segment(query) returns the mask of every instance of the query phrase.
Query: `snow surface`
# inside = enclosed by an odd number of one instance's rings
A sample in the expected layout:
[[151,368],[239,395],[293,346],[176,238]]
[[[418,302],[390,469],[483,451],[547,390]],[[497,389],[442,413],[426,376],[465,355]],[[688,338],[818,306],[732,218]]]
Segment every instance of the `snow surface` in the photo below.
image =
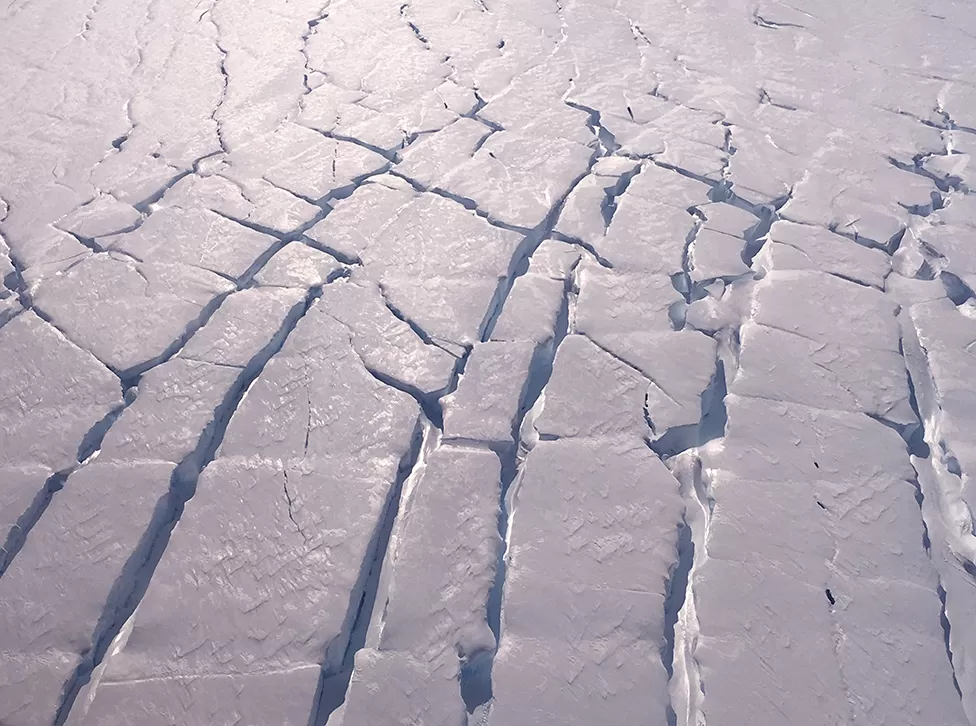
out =
[[0,724],[7,726],[553,726],[976,726],[976,170],[976,13],[964,0],[667,0],[286,0],[0,0]]

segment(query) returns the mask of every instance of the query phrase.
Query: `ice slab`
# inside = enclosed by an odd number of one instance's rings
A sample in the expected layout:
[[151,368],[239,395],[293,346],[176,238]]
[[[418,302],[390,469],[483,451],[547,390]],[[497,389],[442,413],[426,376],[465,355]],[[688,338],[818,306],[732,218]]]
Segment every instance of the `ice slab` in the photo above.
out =
[[666,582],[676,557],[677,534],[682,508],[677,482],[642,441],[632,439],[610,444],[573,440],[540,442],[529,455],[516,495],[502,614],[502,640],[493,671],[494,698],[491,720],[510,724],[591,723],[596,720],[622,724],[638,721],[667,724],[667,674],[661,660],[664,632]]
[[256,274],[254,279],[260,286],[289,287],[303,289],[324,285],[345,267],[335,258],[309,245],[300,243],[292,243],[286,245],[270,259],[264,267]]
[[890,259],[880,250],[870,249],[824,229],[779,220],[772,225],[767,242],[756,260],[768,269],[785,270],[818,270],[882,289],[891,267]]
[[484,442],[513,443],[513,432],[523,393],[537,349],[536,345],[529,341],[516,342],[489,342],[477,344],[470,355],[456,391],[443,399],[445,437]]

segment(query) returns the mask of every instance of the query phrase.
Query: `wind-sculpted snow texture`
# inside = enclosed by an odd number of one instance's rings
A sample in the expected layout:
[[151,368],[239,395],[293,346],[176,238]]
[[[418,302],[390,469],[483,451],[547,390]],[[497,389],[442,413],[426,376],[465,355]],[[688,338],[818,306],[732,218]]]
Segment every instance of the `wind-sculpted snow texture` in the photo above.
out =
[[7,726],[635,726],[976,726],[976,191],[976,15],[966,1],[474,0],[0,0],[0,724]]

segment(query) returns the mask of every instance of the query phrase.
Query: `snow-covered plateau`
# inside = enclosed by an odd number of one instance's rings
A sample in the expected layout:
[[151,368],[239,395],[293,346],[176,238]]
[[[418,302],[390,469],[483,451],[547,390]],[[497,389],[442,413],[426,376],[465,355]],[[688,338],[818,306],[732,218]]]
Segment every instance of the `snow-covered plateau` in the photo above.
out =
[[976,39],[976,4],[961,0],[0,0],[0,725],[34,726],[976,726]]

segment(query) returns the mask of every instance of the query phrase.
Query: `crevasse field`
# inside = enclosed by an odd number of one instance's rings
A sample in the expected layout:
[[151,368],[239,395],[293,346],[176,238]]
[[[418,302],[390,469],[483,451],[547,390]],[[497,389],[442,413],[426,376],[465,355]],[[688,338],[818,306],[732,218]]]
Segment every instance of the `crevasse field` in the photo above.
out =
[[976,5],[967,0],[225,0],[0,0],[0,723],[4,726],[970,726],[976,723],[976,192]]

